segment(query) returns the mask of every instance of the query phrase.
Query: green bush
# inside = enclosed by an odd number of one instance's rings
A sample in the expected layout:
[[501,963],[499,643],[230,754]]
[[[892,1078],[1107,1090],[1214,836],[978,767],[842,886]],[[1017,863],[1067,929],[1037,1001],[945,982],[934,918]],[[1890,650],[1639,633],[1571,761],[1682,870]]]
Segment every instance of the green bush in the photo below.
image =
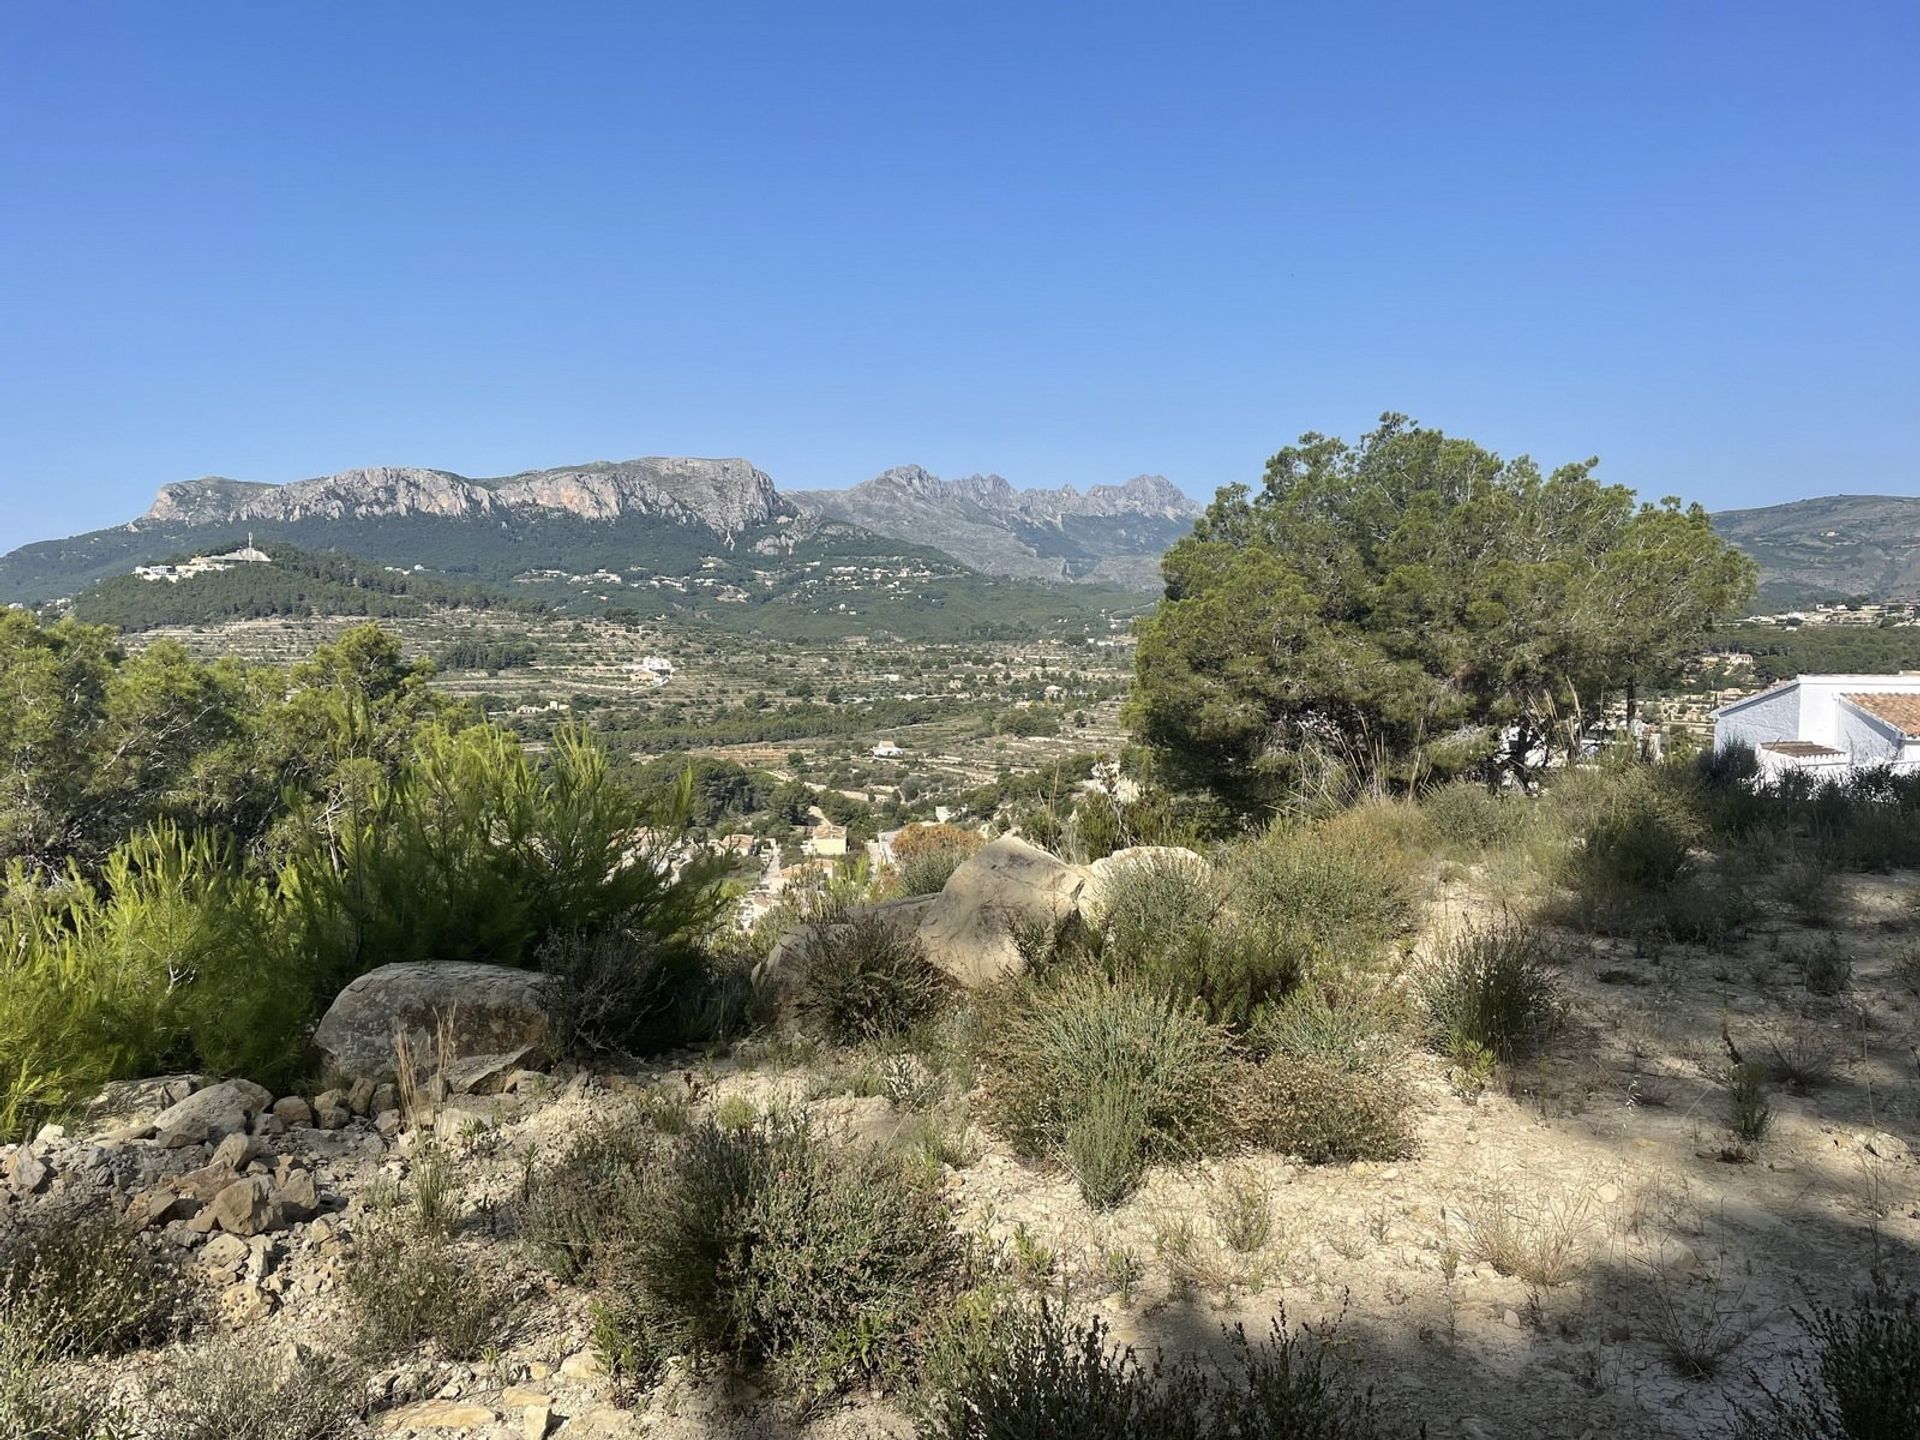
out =
[[1233,942],[1243,951],[1238,965],[1259,979],[1262,998],[1281,996],[1297,980],[1323,970],[1338,973],[1375,958],[1385,945],[1408,931],[1416,915],[1412,865],[1400,842],[1405,817],[1381,813],[1398,807],[1365,807],[1310,826],[1275,828],[1259,839],[1234,846],[1227,855],[1223,877],[1234,917]]
[[1664,782],[1665,776],[1647,766],[1623,771],[1603,807],[1585,828],[1584,841],[1574,862],[1577,887],[1598,902],[1667,891],[1684,881],[1694,869],[1694,849],[1702,837],[1700,827],[1686,796]]
[[34,880],[17,865],[6,877],[7,904],[0,912],[0,1080],[0,1137],[19,1136],[92,1094],[109,1079],[189,1069],[256,1075],[271,1084],[298,1070],[306,1054],[300,1031],[313,1006],[305,974],[268,884],[245,875],[230,847],[164,825],[128,841],[108,855],[96,880],[73,871],[57,886]]
[[1526,1056],[1557,1027],[1562,1013],[1561,985],[1553,963],[1556,950],[1547,934],[1533,925],[1508,919],[1484,928],[1468,928],[1449,943],[1419,977],[1419,989],[1437,1038],[1451,1054],[1476,1047],[1509,1064]]
[[314,1355],[294,1344],[275,1346],[258,1339],[235,1338],[168,1354],[147,1384],[142,1429],[148,1440],[358,1440],[369,1433],[364,1418],[365,1378],[346,1362]]
[[894,891],[900,898],[936,894],[942,891],[953,874],[969,857],[970,851],[957,847],[921,851],[901,859],[894,882]]
[[515,1208],[521,1239],[538,1261],[562,1280],[575,1281],[590,1277],[603,1257],[618,1252],[631,1234],[638,1208],[647,1202],[645,1170],[659,1155],[659,1143],[638,1110],[593,1123],[574,1138],[553,1164],[544,1166],[530,1158]]
[[916,935],[880,915],[862,912],[839,922],[817,925],[805,949],[798,1007],[807,1023],[831,1042],[847,1044],[903,1034],[934,1014],[947,990],[946,978],[929,960]]
[[138,1234],[113,1219],[96,1216],[19,1226],[0,1247],[0,1298],[11,1315],[29,1317],[43,1351],[52,1358],[116,1356],[169,1339],[186,1327],[181,1278]]
[[1758,1408],[1743,1406],[1738,1440],[1905,1440],[1920,1433],[1920,1304],[1912,1294],[1900,1298],[1881,1286],[1846,1310],[1818,1308],[1803,1323],[1814,1348],[1811,1359],[1794,1361],[1791,1386],[1777,1393],[1769,1390]]
[[1388,990],[1377,994],[1342,994],[1317,986],[1303,986],[1279,1004],[1263,1010],[1248,1034],[1249,1047],[1259,1056],[1284,1055],[1354,1072],[1375,1073],[1398,1064],[1406,1054],[1408,1027],[1403,1004]]
[[1479,852],[1515,843],[1522,839],[1536,817],[1533,802],[1522,796],[1491,790],[1483,782],[1457,781],[1431,789],[1420,801],[1420,810],[1442,844],[1458,851]]
[[1261,1147],[1300,1157],[1311,1164],[1399,1158],[1412,1152],[1414,1138],[1411,1123],[1411,1094],[1398,1068],[1356,1068],[1323,1058],[1301,1057],[1281,1053],[1263,1062],[1249,1091],[1247,1138]]
[[[380,962],[473,960],[512,965],[530,964],[549,936],[619,930],[645,936],[669,972],[693,965],[699,944],[721,910],[726,863],[712,856],[673,872],[665,858],[691,807],[688,784],[651,809],[612,775],[603,753],[582,730],[557,734],[544,770],[507,731],[479,725],[464,730],[426,729],[396,777],[375,784],[335,826],[313,830],[282,880],[301,909],[306,944],[321,975],[340,984]],[[635,849],[636,825],[648,826],[653,839]]]
[[472,1361],[487,1353],[509,1327],[506,1287],[490,1267],[446,1238],[425,1233],[398,1212],[385,1208],[361,1222],[342,1275],[342,1287],[351,1308],[359,1352],[369,1358],[388,1358],[430,1341],[444,1359]]
[[647,1202],[637,1209],[631,1231],[602,1264],[603,1292],[596,1328],[598,1342],[618,1373],[644,1380],[668,1354],[693,1352],[773,1365],[805,1394],[818,1397],[849,1385],[888,1384],[913,1370],[917,1335],[950,1294],[961,1256],[961,1244],[933,1181],[886,1154],[862,1147],[839,1147],[814,1139],[797,1120],[777,1119],[753,1130],[725,1131],[710,1122],[678,1137],[651,1175]]
[[1083,1326],[1071,1326],[1047,1306],[995,1305],[983,1298],[957,1312],[936,1343],[918,1426],[922,1440],[1267,1440],[1367,1440],[1378,1433],[1370,1395],[1356,1391],[1334,1365],[1328,1335],[1290,1331],[1278,1316],[1267,1341],[1251,1343],[1239,1326],[1225,1333],[1232,1357],[1216,1367],[1193,1360],[1140,1362],[1132,1348],[1109,1345],[1107,1327],[1096,1317]]
[[[1245,1075],[1228,1034],[1192,1001],[1168,997],[1136,983],[1075,971],[1053,984],[1023,985],[1007,996],[983,1025],[982,1063],[986,1119],[1021,1150],[1032,1155],[1063,1155],[1078,1130],[1080,1154],[1089,1155],[1095,1132],[1114,1135],[1116,1095],[1129,1095],[1138,1108],[1139,1166],[1203,1153],[1231,1141],[1235,1120],[1223,1099]],[[1095,1183],[1089,1202],[1112,1203],[1110,1184]]]

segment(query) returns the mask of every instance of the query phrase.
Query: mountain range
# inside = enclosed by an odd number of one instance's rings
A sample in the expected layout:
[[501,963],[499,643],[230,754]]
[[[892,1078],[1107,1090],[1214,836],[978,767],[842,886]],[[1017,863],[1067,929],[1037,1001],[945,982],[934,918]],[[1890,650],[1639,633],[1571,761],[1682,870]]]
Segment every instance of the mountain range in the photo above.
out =
[[1763,507],[1716,512],[1712,519],[1719,534],[1759,562],[1762,577],[1755,605],[1762,611],[1857,598],[1911,601],[1920,599],[1920,497],[1834,495]]
[[[1158,588],[1160,554],[1190,528],[1202,507],[1163,477],[1143,474],[1120,484],[1021,490],[992,473],[946,480],[916,465],[897,467],[847,489],[781,492],[769,475],[745,460],[653,457],[475,478],[435,469],[378,466],[276,485],[214,477],[164,485],[144,515],[118,526],[22,547],[0,557],[0,603],[40,603],[145,565],[242,541],[248,536],[491,584],[515,584],[535,598],[570,606],[627,604],[646,591],[669,610],[714,610],[777,601],[848,628],[860,615],[898,614],[905,600],[986,614],[989,582],[1045,582],[1058,595],[1038,610],[1105,612],[1142,602]],[[1714,515],[1719,532],[1761,563],[1761,610],[1847,598],[1920,599],[1920,498],[1839,495]],[[1038,591],[1002,589],[995,600],[1031,617]]]
[[1083,493],[1072,487],[1018,490],[999,475],[976,475],[945,481],[918,466],[902,466],[845,490],[793,491],[789,497],[801,510],[850,521],[882,535],[919,537],[974,568],[993,573],[1047,580],[1103,579],[1146,592],[1160,588],[1160,556],[1191,527],[1202,508],[1161,475],[1140,475],[1120,485],[1096,485]]

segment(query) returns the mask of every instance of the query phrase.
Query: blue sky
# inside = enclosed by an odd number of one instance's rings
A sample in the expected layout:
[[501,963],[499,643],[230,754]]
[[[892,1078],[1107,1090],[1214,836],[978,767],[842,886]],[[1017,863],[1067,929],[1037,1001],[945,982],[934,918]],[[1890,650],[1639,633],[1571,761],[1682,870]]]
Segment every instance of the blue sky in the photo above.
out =
[[994,4],[232,3],[15,0],[0,23],[0,547],[127,519],[161,483],[211,472],[278,481],[366,463],[413,463],[479,473],[649,453],[745,454],[790,487],[850,484],[895,463],[1081,486],[1158,470],[1196,494],[1257,476],[1266,455],[1307,428],[1354,436],[1388,408],[1547,463],[1599,453],[1607,477],[1728,507],[1838,491],[1920,492],[1920,116],[1911,81],[1920,14],[1916,4]]

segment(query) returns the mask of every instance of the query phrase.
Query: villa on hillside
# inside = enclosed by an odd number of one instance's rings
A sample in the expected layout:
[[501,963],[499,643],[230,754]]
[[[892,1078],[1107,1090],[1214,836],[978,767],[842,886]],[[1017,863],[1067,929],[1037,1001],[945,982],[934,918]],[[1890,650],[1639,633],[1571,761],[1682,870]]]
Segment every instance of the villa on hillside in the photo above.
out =
[[1884,766],[1920,769],[1920,673],[1806,675],[1736,700],[1713,712],[1715,751],[1739,744],[1751,745],[1760,759],[1763,775],[1771,779],[1788,770],[1806,770],[1840,780],[1857,768]]

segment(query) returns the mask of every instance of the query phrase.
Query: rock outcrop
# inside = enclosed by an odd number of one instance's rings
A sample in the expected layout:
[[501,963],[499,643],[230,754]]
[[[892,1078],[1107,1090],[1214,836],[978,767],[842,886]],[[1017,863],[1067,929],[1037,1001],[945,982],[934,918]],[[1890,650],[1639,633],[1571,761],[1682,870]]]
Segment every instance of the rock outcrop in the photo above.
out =
[[208,525],[283,524],[314,520],[370,519],[418,516],[455,520],[496,518],[512,514],[554,514],[605,522],[631,515],[657,516],[675,522],[701,524],[728,538],[792,510],[780,499],[769,476],[744,460],[655,457],[530,472],[497,479],[474,480],[451,472],[409,467],[370,467],[275,486],[214,478],[165,485],[139,523]]
[[1006,835],[988,844],[956,869],[935,901],[920,916],[915,932],[935,965],[963,986],[976,987],[1018,972],[1023,963],[1015,937],[1017,926],[1052,927],[1074,910],[1087,876],[1082,871],[1022,839]]
[[[538,973],[472,962],[424,962],[386,965],[357,978],[338,995],[319,1024],[314,1038],[330,1069],[346,1080],[380,1082],[395,1080],[398,1069],[395,1035],[404,1032],[410,1052],[422,1066],[451,1076],[471,1070],[488,1077],[545,1061],[549,1027],[543,977]],[[453,1088],[480,1089],[479,1081]]]

